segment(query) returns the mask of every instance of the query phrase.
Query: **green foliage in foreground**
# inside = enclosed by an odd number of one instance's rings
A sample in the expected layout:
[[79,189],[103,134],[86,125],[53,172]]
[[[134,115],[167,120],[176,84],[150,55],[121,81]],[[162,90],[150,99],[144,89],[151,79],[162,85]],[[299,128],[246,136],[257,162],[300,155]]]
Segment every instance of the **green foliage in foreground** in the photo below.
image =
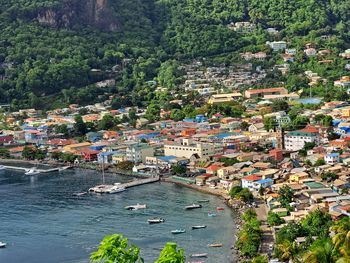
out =
[[240,186],[235,186],[230,190],[230,194],[231,198],[236,198],[241,200],[245,202],[248,202],[253,201],[253,194],[247,188],[243,188]]
[[[115,234],[104,237],[101,242],[98,250],[92,253],[90,258],[92,262],[115,263],[140,263],[144,262],[143,258],[140,255],[141,250],[137,247],[129,244],[128,239],[119,234]],[[153,262],[156,263],[185,263],[185,258],[184,251],[181,249],[177,249],[176,243],[167,243],[161,252],[159,258]]]

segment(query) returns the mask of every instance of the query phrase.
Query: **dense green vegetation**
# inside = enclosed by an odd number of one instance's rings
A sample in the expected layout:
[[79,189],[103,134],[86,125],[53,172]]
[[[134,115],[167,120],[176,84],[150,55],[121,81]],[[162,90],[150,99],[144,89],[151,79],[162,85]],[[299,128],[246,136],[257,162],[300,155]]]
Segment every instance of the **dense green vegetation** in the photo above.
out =
[[[276,245],[274,255],[284,262],[290,261],[297,262],[325,262],[330,263],[349,262],[349,239],[350,221],[348,217],[342,219],[337,221],[333,222],[329,214],[316,209],[300,222],[291,222],[282,227],[277,233],[276,238]],[[299,242],[296,241],[297,238],[301,238]]]
[[[129,244],[128,239],[119,234],[115,234],[113,235],[105,236],[101,242],[98,250],[92,253],[90,258],[92,262],[99,262],[110,263],[114,262],[123,263],[141,263],[145,261],[143,259],[140,255],[141,250],[136,246]],[[156,263],[185,263],[185,258],[184,252],[182,249],[178,249],[176,243],[167,243],[163,249],[160,253],[159,258],[154,261]]]
[[[350,16],[348,10],[350,6],[348,1],[324,0],[320,1],[304,0],[287,1],[229,0],[224,1],[214,0],[129,0],[107,1],[55,0],[37,1],[21,0],[0,0],[0,103],[11,103],[13,109],[26,107],[49,108],[75,103],[86,104],[107,99],[106,94],[117,94],[113,102],[114,108],[140,105],[155,101],[161,106],[167,105],[172,96],[168,93],[156,94],[153,86],[146,81],[157,80],[162,86],[174,89],[181,80],[181,73],[177,68],[178,62],[197,57],[208,57],[208,62],[232,63],[237,61],[237,53],[243,51],[267,51],[270,59],[264,62],[255,62],[266,68],[281,62],[281,58],[272,54],[265,44],[266,41],[286,39],[294,47],[301,50],[306,42],[312,42],[321,48],[328,48],[333,52],[324,59],[333,59],[333,64],[319,64],[316,58],[306,59],[302,51],[296,58],[296,62],[291,65],[289,75],[283,76],[276,71],[268,74],[264,85],[275,85],[277,81],[284,81],[290,91],[304,88],[304,93],[308,93],[307,82],[301,73],[309,68],[331,81],[313,88],[312,94],[338,98],[348,98],[343,89],[334,89],[331,84],[333,80],[345,74],[343,61],[336,55],[339,51],[349,47],[349,35]],[[257,24],[257,30],[248,34],[240,34],[230,29],[227,24],[238,21],[251,21]],[[116,84],[108,88],[97,88],[94,83],[111,78],[116,80]],[[264,30],[269,27],[276,27],[280,32],[275,35],[270,35]],[[175,111],[174,120],[183,116]],[[328,39],[321,38],[322,35],[331,35]],[[239,115],[239,110],[234,109],[235,115]]]

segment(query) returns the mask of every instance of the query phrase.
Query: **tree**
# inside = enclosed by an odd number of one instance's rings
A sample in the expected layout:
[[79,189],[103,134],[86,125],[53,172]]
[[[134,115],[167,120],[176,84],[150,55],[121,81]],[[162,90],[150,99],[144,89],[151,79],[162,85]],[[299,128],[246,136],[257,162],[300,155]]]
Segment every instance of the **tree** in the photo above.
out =
[[179,121],[184,119],[185,118],[185,114],[179,109],[175,109],[171,111],[170,117],[172,120]]
[[0,157],[3,158],[9,158],[10,157],[10,153],[8,149],[4,148],[0,148]]
[[159,258],[153,263],[184,263],[186,258],[182,249],[177,250],[177,246],[176,243],[167,243],[161,252]]
[[101,242],[99,247],[97,251],[92,253],[90,259],[94,262],[98,262],[111,263],[115,262],[122,263],[129,263],[144,262],[144,260],[139,256],[140,250],[138,247],[128,244],[128,239],[123,237],[123,236],[118,234],[114,234],[105,237]]
[[100,122],[99,121],[98,128],[101,130],[107,130],[111,129],[115,125],[113,116],[109,114],[105,114],[107,115],[104,115]]
[[294,194],[292,189],[287,185],[283,185],[285,186],[281,187],[279,191],[278,190],[279,197],[278,199],[282,206],[286,208],[287,207],[289,207],[291,202],[292,202]]
[[299,255],[299,248],[296,242],[288,241],[290,240],[286,240],[282,243],[280,243],[276,245],[275,254],[279,259],[283,261],[287,261],[292,260],[292,262],[296,262],[294,260],[299,258],[298,253]]
[[309,250],[304,254],[303,258],[305,262],[312,263],[336,263],[339,255],[334,245],[331,240],[332,239],[326,238],[324,239],[316,240],[311,246]]
[[69,133],[68,128],[66,124],[61,124],[63,125],[56,125],[54,128],[54,132],[57,134],[62,134],[65,136],[63,137],[68,137],[69,135]]
[[308,234],[310,236],[326,237],[328,234],[329,228],[332,222],[331,216],[329,214],[322,211],[318,209],[317,209],[306,215],[308,216],[301,221],[301,225],[303,228]]
[[277,226],[283,224],[285,222],[284,219],[283,219],[277,214],[270,211],[268,214],[267,221],[270,226]]
[[273,111],[273,112],[282,111],[288,111],[289,107],[288,102],[284,100],[274,100],[271,106]]
[[318,159],[315,163],[314,165],[315,167],[325,165],[325,163],[324,159]]
[[187,169],[186,168],[185,166],[179,165],[173,165],[171,169],[173,174],[185,174]]
[[268,257],[263,255],[259,255],[261,256],[258,256],[253,259],[251,263],[268,263]]
[[33,160],[35,159],[36,149],[37,148],[26,146],[23,149],[22,153],[22,157],[25,159],[29,160]]
[[265,117],[263,121],[265,130],[269,131],[270,130],[274,129],[275,125],[275,121],[274,118],[270,117]]
[[75,118],[75,122],[73,127],[74,133],[77,136],[84,136],[87,132],[87,127],[82,118],[80,115],[77,115]]
[[235,186],[231,188],[230,193],[231,198],[236,198],[241,200],[245,202],[248,202],[253,201],[254,198],[252,193],[248,190],[250,189],[239,187],[241,186]]
[[350,221],[349,217],[345,217],[340,220],[335,222],[334,225],[330,227],[330,230],[334,232],[335,234],[332,238],[335,248],[339,250],[343,257],[350,259]]

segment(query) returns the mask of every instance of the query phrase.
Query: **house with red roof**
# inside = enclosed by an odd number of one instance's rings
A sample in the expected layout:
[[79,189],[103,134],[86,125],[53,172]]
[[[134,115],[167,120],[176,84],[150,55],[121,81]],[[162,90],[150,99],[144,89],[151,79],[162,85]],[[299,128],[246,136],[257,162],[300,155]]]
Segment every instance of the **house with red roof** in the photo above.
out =
[[211,174],[213,175],[217,174],[217,171],[223,167],[220,165],[213,164],[211,165],[206,168],[206,172],[207,174]]
[[250,175],[242,178],[241,180],[241,184],[242,188],[253,188],[254,182],[258,181],[262,179],[262,176],[254,174],[252,175]]

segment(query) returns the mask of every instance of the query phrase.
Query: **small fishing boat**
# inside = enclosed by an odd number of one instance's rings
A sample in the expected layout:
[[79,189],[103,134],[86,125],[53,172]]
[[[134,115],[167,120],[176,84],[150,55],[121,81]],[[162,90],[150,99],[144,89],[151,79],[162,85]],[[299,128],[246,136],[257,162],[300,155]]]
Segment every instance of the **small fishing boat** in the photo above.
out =
[[196,202],[201,203],[207,203],[210,201],[206,199],[202,199],[204,200],[199,200]]
[[211,247],[221,247],[224,245],[220,243],[212,243],[214,244],[209,244],[206,246]]
[[113,194],[121,192],[126,191],[126,188],[119,185],[121,184],[119,183],[115,184],[111,187],[111,188],[106,191],[106,193],[111,194]]
[[171,233],[174,234],[181,234],[186,232],[186,230],[184,229],[175,229],[177,230],[172,230]]
[[202,205],[198,204],[191,204],[193,205],[186,206],[185,209],[187,210],[191,210],[195,209],[202,208]]
[[192,226],[192,228],[193,230],[198,229],[202,229],[208,227],[205,225],[199,225],[195,226]]
[[208,253],[196,253],[198,254],[193,254],[189,257],[196,258],[204,258],[202,257],[206,258],[208,255]]
[[5,168],[5,166],[1,165],[0,166],[0,170],[4,170]]
[[34,167],[32,168],[31,168],[27,170],[26,169],[25,175],[33,175],[40,174],[40,172]]
[[146,221],[150,224],[157,224],[165,222],[166,221],[162,218],[151,218],[153,219],[149,219]]
[[0,248],[4,248],[8,245],[6,243],[0,242]]
[[141,205],[141,204],[138,203],[137,205],[133,205],[127,206],[124,208],[127,210],[135,210],[142,209],[146,209],[146,204]]
[[218,215],[215,213],[208,212],[208,217],[215,217]]
[[223,211],[224,209],[224,207],[217,207],[216,210],[219,211]]

